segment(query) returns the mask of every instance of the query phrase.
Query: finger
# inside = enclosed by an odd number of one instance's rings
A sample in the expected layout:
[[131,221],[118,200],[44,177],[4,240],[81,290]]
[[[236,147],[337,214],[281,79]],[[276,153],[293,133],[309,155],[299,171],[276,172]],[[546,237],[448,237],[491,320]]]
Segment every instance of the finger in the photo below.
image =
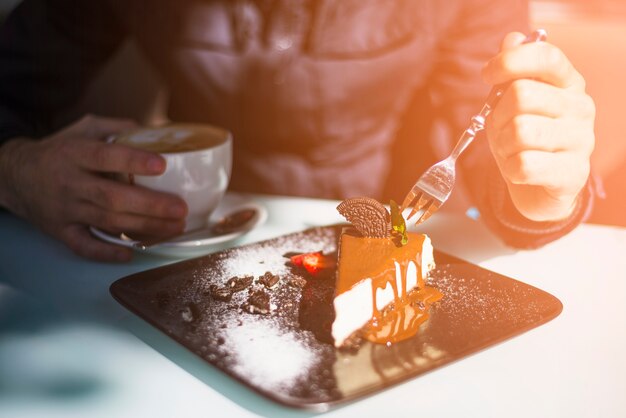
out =
[[583,91],[585,87],[584,78],[578,73],[569,60],[561,50],[555,46],[546,42],[536,42],[524,44],[504,50],[489,61],[483,69],[482,75],[486,83],[493,85],[505,83],[516,79],[527,78],[533,78],[563,88],[575,88]]
[[528,150],[516,154],[499,163],[504,178],[513,185],[528,185],[539,186],[562,193],[576,193],[584,184],[589,174],[589,164],[588,159],[580,158],[574,153],[566,152],[552,153],[532,150]]
[[111,144],[94,141],[76,141],[76,144],[69,151],[74,156],[74,160],[78,162],[82,168],[93,171],[115,173],[128,173],[142,175],[157,175],[163,173],[166,167],[165,159],[161,156],[155,153],[126,146],[117,144]]
[[92,139],[103,140],[113,135],[139,128],[139,124],[135,121],[131,119],[121,118],[112,118],[89,115],[86,115],[69,128],[67,132],[80,136]]
[[84,203],[76,210],[75,217],[81,223],[114,233],[137,233],[154,236],[172,236],[183,232],[185,225],[184,219],[169,219],[157,218],[126,213],[115,212],[106,210],[91,204]]
[[83,225],[69,225],[62,232],[61,240],[76,254],[82,257],[98,261],[115,262],[126,262],[132,260],[132,250],[127,248],[122,247],[101,241],[91,235],[87,228]]
[[67,187],[72,194],[81,198],[107,211],[132,214],[173,220],[185,218],[187,212],[187,206],[184,200],[178,196],[155,191],[147,188],[126,184],[109,179],[97,177],[90,181],[73,183]]
[[499,159],[506,159],[525,150],[532,150],[550,152],[573,151],[582,153],[589,156],[593,149],[593,133],[587,125],[576,120],[564,119],[559,118],[555,119],[531,114],[523,114],[514,117],[499,132],[488,126],[488,137],[492,151]]
[[497,129],[501,129],[519,114],[532,114],[555,118],[564,116],[583,119],[593,118],[595,111],[593,100],[588,95],[573,91],[561,89],[545,83],[532,80],[523,79],[512,82],[506,89],[500,101],[490,115],[489,122]]

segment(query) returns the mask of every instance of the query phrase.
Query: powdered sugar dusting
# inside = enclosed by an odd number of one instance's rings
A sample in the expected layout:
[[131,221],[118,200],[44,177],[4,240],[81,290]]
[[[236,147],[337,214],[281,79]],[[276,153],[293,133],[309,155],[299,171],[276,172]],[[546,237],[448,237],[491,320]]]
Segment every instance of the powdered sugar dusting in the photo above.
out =
[[[193,327],[193,334],[186,333],[181,338],[191,340],[198,339],[204,357],[214,364],[255,387],[278,396],[300,396],[304,393],[315,393],[322,399],[331,396],[333,391],[332,376],[319,371],[319,363],[330,359],[334,352],[333,344],[324,344],[317,339],[314,332],[302,329],[299,323],[301,312],[302,289],[290,282],[298,273],[290,263],[289,254],[321,251],[326,254],[335,253],[337,236],[333,230],[319,228],[274,239],[270,242],[264,242],[226,250],[206,258],[209,262],[201,262],[191,275],[176,282],[177,302],[168,304],[177,307],[175,313],[179,320]],[[230,278],[252,276],[252,283],[246,289],[233,293],[228,301],[214,299],[211,293],[212,286],[224,287]],[[270,314],[265,315],[248,313],[243,309],[252,293],[263,290],[269,297]],[[279,277],[278,283],[267,289],[258,279],[267,272]]]
[[[220,265],[223,274],[226,278],[235,276],[244,275],[261,276],[267,271],[280,275],[286,273],[289,268],[285,265],[286,259],[275,256],[285,248],[273,249],[267,246],[260,246],[258,247],[245,247],[237,249],[230,254],[229,258],[225,259]],[[275,251],[272,257],[272,251]]]
[[[225,328],[220,333],[224,339],[223,349],[230,353],[233,361],[232,371],[245,380],[259,387],[272,392],[289,392],[299,379],[307,377],[320,358],[320,345],[311,332],[304,332],[287,323],[283,312],[276,312],[275,299],[291,299],[295,308],[301,297],[300,292],[295,292],[285,284],[285,279],[290,273],[287,257],[276,256],[292,253],[322,251],[329,254],[336,250],[336,237],[334,233],[325,229],[319,229],[317,233],[295,234],[273,240],[270,245],[265,243],[233,249],[218,263],[219,277],[210,278],[212,282],[223,282],[234,276],[250,275],[258,277],[269,271],[273,274],[282,276],[282,280],[270,294],[273,315],[268,317],[252,315],[243,315],[232,311],[224,317]],[[238,304],[245,296],[245,291],[233,297],[233,301]],[[291,297],[284,297],[289,293]]]
[[233,371],[253,384],[272,391],[283,391],[294,385],[298,379],[306,375],[316,361],[316,355],[306,338],[293,332],[283,329],[271,319],[260,318],[253,321],[245,321],[239,326],[228,329],[225,333],[225,340],[224,347],[230,351],[236,362],[233,367]]
[[291,252],[307,252],[322,251],[326,253],[336,251],[336,238],[334,234],[329,233],[321,228],[318,234],[310,235],[296,234],[276,239],[270,244],[242,247],[230,251],[227,256],[220,264],[222,276],[226,278],[242,275],[260,276],[267,271],[280,275],[288,272],[287,259],[275,256],[279,254],[285,254]]
[[[504,281],[496,277],[495,273],[485,271],[479,272],[471,265],[455,267],[452,272],[439,268],[427,279],[427,283],[436,287],[443,293],[444,297],[441,302],[441,308],[457,322],[468,322],[472,327],[481,328],[484,324],[511,323],[521,323],[536,319],[540,314],[543,308],[535,302],[535,289],[516,281]],[[526,304],[520,304],[520,300],[527,300]]]

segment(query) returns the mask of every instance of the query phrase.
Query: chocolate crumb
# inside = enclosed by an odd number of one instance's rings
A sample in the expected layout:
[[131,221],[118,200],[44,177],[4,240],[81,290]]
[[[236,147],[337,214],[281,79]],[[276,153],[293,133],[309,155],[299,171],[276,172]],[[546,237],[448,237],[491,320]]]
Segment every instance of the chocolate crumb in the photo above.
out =
[[294,256],[296,256],[302,254],[301,252],[289,251],[291,252],[287,252],[282,255],[285,258],[289,259]]
[[270,312],[269,311],[268,309],[259,308],[254,305],[250,304],[244,304],[242,307],[243,311],[252,314],[257,314],[266,315]]
[[226,288],[220,288],[219,286],[215,285],[211,285],[210,288],[210,292],[211,296],[213,299],[225,302],[229,302],[231,300],[232,296],[232,292],[230,289]]
[[184,322],[191,322],[194,320],[194,316],[192,311],[190,307],[188,306],[187,306],[181,310],[181,315]]
[[244,276],[242,277],[234,277],[229,279],[226,283],[226,287],[233,293],[241,291],[249,287],[252,283],[254,279],[253,276]]
[[307,282],[304,278],[297,276],[293,276],[288,279],[287,284],[292,287],[302,289],[306,286]]
[[280,279],[280,277],[269,272],[269,271],[264,274],[264,275],[259,277],[257,281],[259,283],[263,285],[268,289],[269,289],[276,285]]
[[264,315],[269,314],[270,310],[270,299],[269,295],[263,290],[258,290],[253,293],[248,299],[246,303],[242,305],[242,309],[246,312],[253,314],[260,314]]

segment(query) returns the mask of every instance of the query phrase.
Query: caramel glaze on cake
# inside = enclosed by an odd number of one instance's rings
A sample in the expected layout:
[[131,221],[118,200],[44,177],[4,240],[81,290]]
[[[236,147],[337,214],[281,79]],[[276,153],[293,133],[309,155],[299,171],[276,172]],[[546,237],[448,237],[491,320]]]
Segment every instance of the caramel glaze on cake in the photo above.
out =
[[[363,338],[375,343],[390,344],[409,338],[416,334],[421,324],[428,319],[429,305],[442,298],[442,294],[433,287],[425,285],[424,278],[433,266],[431,241],[424,234],[409,233],[408,244],[399,247],[391,238],[367,238],[349,230],[343,233],[340,239],[340,248],[335,300],[336,311],[340,307],[337,303],[345,293],[360,293],[361,306],[350,306],[351,310],[360,310],[362,313],[356,322],[362,320],[360,329],[348,336],[340,330],[341,325],[337,323],[337,328],[334,332],[337,346],[345,346],[356,339]],[[364,293],[369,291],[369,297]],[[354,305],[354,298],[350,303]]]

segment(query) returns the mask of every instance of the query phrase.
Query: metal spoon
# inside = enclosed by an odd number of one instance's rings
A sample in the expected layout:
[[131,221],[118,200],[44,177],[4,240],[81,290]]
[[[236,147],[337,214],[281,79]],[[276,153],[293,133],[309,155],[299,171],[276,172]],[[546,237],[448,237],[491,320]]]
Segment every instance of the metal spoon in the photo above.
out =
[[238,210],[226,215],[217,221],[209,225],[187,231],[181,234],[165,237],[161,237],[134,242],[132,245],[133,248],[144,250],[148,248],[171,240],[195,235],[201,232],[208,233],[211,235],[203,235],[203,237],[219,236],[241,231],[246,230],[258,216],[258,210],[254,208],[247,208]]

